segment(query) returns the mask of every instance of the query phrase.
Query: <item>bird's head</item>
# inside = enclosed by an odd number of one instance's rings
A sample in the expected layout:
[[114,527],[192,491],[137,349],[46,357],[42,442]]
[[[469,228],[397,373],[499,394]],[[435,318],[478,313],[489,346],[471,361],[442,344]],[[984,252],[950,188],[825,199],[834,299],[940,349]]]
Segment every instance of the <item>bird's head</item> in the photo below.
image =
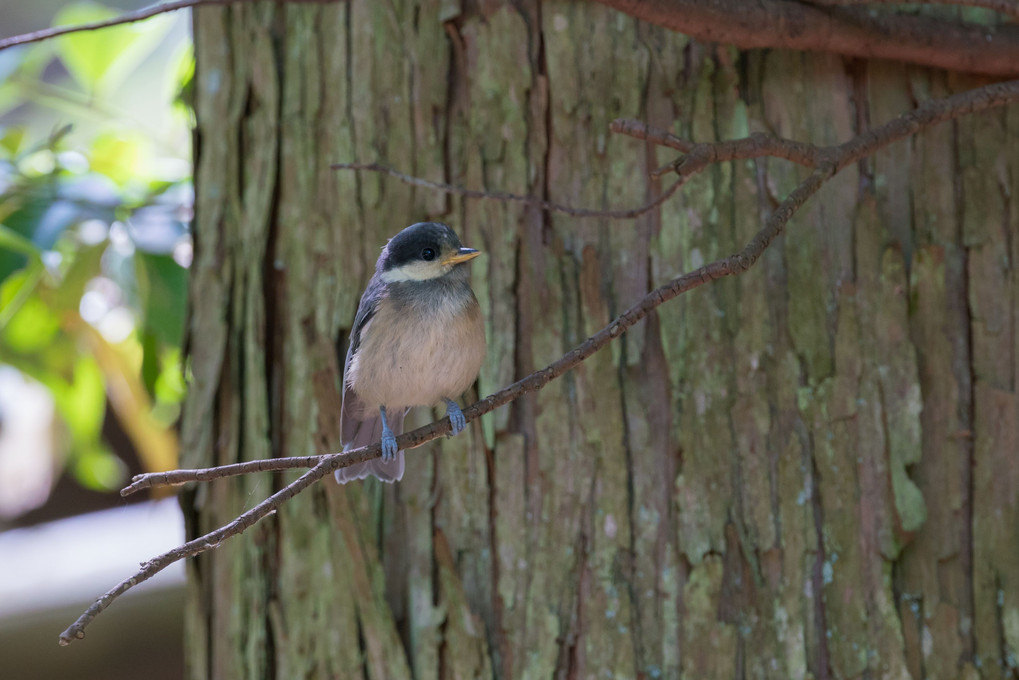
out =
[[426,222],[412,225],[404,229],[391,239],[384,248],[378,262],[378,269],[385,283],[408,281],[427,281],[447,275],[459,265],[467,262],[480,254],[479,250],[463,247],[458,236],[449,226],[440,223]]

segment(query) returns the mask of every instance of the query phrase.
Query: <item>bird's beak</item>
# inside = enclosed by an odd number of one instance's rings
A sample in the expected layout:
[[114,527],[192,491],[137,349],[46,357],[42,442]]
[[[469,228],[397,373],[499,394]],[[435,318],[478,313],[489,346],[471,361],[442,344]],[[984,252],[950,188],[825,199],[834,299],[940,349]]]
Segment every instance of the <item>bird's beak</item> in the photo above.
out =
[[482,253],[476,249],[461,247],[456,253],[445,259],[444,264],[452,265],[468,261],[476,257]]

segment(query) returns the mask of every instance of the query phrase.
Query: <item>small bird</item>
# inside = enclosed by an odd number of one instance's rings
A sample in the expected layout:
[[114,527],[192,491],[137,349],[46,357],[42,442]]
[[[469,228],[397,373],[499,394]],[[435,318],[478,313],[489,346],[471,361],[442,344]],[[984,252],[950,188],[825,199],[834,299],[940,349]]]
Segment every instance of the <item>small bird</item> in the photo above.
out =
[[334,475],[339,484],[373,475],[384,482],[396,482],[404,477],[404,453],[397,450],[396,437],[401,432],[405,414],[413,407],[445,402],[453,436],[463,430],[467,422],[455,399],[470,387],[479,373],[486,349],[483,321],[479,305],[470,285],[468,262],[481,253],[474,249],[463,247],[457,234],[446,224],[427,222],[410,225],[388,241],[377,262],[376,270],[360,300],[345,361],[341,417],[341,440],[345,451],[381,441],[382,457],[337,470]]

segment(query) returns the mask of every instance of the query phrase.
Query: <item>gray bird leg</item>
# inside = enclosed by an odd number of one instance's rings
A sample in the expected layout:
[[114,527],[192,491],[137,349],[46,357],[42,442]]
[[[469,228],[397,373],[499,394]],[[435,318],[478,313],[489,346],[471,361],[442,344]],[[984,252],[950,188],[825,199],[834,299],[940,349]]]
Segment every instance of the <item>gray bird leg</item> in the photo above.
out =
[[395,433],[394,435],[387,422],[385,405],[380,407],[382,427],[381,444],[383,461],[390,461],[394,459],[398,450]]
[[447,398],[442,398],[447,407],[446,415],[450,418],[451,430],[450,436],[454,436],[460,433],[466,427],[466,419],[460,407],[453,401]]

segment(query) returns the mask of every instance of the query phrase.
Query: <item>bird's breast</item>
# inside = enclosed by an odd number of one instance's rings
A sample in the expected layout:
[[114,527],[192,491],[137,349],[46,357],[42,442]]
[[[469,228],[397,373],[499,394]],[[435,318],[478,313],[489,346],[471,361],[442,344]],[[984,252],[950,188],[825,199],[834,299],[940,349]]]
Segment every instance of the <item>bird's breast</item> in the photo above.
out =
[[484,323],[476,300],[468,287],[465,295],[434,296],[426,300],[402,299],[392,296],[381,301],[373,317],[361,332],[360,346],[351,360],[346,379],[368,409],[373,410],[382,404],[391,409],[432,405],[444,398],[456,399],[471,385],[477,376],[485,353]]

